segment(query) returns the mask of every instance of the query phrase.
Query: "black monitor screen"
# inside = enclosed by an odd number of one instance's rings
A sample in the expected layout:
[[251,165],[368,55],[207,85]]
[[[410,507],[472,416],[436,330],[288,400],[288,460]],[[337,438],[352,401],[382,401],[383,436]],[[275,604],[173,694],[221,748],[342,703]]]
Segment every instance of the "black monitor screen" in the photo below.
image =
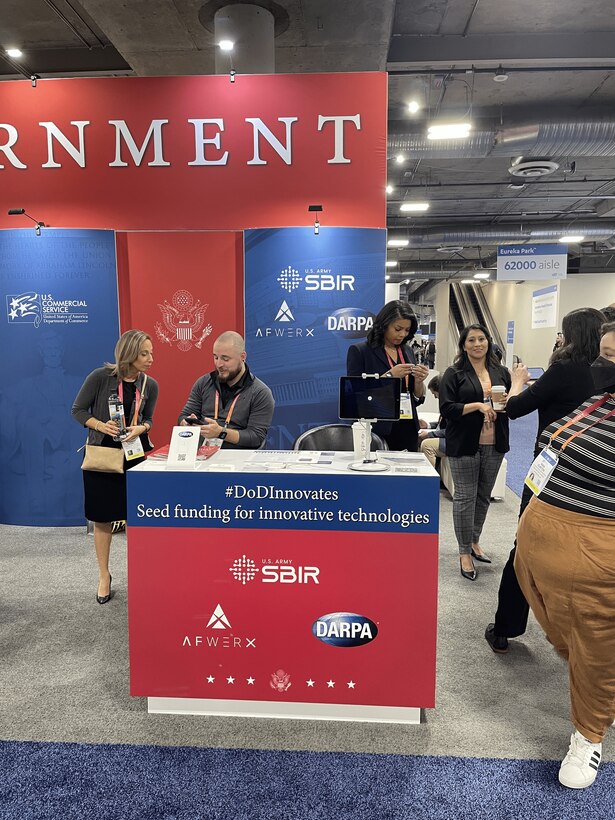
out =
[[401,380],[394,378],[382,378],[340,377],[339,406],[339,419],[367,419],[398,420],[400,412],[400,392]]

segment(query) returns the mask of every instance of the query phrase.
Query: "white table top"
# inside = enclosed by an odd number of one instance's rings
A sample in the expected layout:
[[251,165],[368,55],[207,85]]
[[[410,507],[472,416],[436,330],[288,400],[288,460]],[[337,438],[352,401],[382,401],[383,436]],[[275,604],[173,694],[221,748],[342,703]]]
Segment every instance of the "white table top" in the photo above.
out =
[[[438,475],[421,453],[382,451],[373,453],[379,461],[388,465],[391,469],[380,472],[364,473],[350,470],[350,464],[356,462],[353,452],[312,451],[233,450],[221,449],[206,460],[198,460],[194,469],[185,470],[173,468],[168,472],[244,472],[295,473],[340,473],[356,475],[415,476],[432,477]],[[129,472],[142,472],[167,471],[166,459],[150,458],[133,468]]]

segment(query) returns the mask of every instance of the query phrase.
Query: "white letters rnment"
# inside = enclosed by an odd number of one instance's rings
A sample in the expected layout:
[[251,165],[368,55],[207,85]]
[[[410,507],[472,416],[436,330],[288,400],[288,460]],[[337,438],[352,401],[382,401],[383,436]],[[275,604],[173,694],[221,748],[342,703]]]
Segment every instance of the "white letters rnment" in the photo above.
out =
[[[115,130],[115,155],[108,163],[109,167],[141,166],[151,145],[150,159],[146,164],[152,167],[163,167],[172,165],[164,156],[165,140],[165,128],[169,123],[168,119],[152,119],[144,134],[141,127],[138,135],[133,135],[126,120],[108,120],[107,125]],[[251,158],[246,161],[246,165],[260,166],[269,164],[272,151],[286,165],[293,164],[293,131],[300,126],[298,117],[278,117],[273,129],[258,117],[245,117],[243,127],[251,131]],[[41,168],[58,169],[71,162],[84,169],[87,164],[86,127],[91,126],[91,121],[71,120],[72,130],[67,134],[53,121],[38,122],[46,137],[47,158]],[[224,119],[220,118],[190,118],[185,121],[194,129],[194,157],[186,164],[190,166],[228,165],[230,154],[223,146]],[[353,160],[345,155],[348,127],[361,132],[361,115],[319,115],[314,137],[321,133],[331,143],[331,128],[324,127],[329,123],[333,124],[333,154],[327,160],[327,164],[348,164]],[[20,157],[17,145],[20,136],[17,128],[9,123],[0,123],[0,170],[8,167],[3,162],[21,170],[28,167]],[[245,146],[250,145],[250,131],[245,136]],[[269,146],[269,151],[263,155],[265,145]]]

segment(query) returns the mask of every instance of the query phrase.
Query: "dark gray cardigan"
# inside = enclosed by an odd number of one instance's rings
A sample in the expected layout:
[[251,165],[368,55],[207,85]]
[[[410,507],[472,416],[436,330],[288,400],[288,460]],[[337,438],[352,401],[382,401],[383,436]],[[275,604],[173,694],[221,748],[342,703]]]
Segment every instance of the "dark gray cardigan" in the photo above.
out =
[[[102,421],[109,421],[108,397],[118,390],[118,377],[110,374],[106,366],[94,370],[86,378],[73,404],[71,411],[72,417],[84,427],[90,417]],[[153,422],[153,414],[158,395],[158,384],[149,375],[139,409],[138,424],[146,423],[152,426]],[[100,445],[105,434],[88,428],[88,444]],[[139,374],[135,386],[141,391],[143,382],[144,374]]]

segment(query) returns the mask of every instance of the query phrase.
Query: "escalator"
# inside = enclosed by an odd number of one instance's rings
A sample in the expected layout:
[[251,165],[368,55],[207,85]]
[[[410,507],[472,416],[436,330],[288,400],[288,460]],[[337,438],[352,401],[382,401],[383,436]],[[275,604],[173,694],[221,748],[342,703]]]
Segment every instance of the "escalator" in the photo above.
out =
[[477,323],[487,328],[494,344],[498,346],[501,351],[505,350],[503,342],[481,288],[479,285],[458,283],[452,282],[449,289],[449,306],[450,328],[454,345],[457,346],[460,332],[465,326]]

